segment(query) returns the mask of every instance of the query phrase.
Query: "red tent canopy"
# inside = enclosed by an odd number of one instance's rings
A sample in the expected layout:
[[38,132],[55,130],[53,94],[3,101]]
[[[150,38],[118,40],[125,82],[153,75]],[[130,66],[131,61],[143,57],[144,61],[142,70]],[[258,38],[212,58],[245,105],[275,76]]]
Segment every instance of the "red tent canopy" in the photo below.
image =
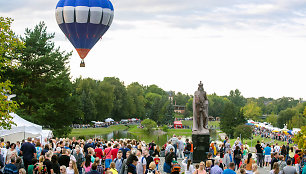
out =
[[180,121],[174,121],[174,128],[182,128],[182,122]]

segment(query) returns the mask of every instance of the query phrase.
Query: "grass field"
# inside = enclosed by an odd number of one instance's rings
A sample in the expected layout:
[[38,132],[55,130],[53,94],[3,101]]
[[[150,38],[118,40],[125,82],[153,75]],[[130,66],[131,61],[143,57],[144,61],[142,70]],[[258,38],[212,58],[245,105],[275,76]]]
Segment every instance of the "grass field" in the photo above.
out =
[[87,128],[73,129],[70,135],[68,136],[71,137],[88,136],[92,136],[103,134],[107,134],[112,132],[116,130],[124,130],[128,129],[128,127],[124,125],[116,125],[106,128]]

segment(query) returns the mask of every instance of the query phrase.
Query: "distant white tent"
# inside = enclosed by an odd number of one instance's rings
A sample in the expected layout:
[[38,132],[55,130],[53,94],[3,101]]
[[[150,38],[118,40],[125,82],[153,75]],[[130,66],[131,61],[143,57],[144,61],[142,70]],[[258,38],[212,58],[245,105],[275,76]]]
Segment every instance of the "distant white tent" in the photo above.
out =
[[13,117],[12,121],[17,125],[12,125],[12,128],[9,130],[4,129],[0,129],[0,137],[4,138],[6,142],[7,141],[13,142],[20,141],[29,137],[33,137],[31,138],[37,137],[41,137],[43,132],[42,130],[42,126],[32,123],[22,118],[16,114],[15,113],[11,113],[9,114]]
[[115,120],[111,118],[107,118],[106,120],[105,118],[105,122],[113,122]]

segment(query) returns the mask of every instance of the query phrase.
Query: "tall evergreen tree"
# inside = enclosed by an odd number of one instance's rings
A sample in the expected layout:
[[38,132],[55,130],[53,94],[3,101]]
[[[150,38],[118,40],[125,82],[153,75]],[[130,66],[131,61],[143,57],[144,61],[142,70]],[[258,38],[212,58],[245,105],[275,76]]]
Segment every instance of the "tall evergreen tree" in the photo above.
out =
[[19,65],[7,72],[7,76],[16,84],[14,87],[14,91],[17,95],[16,100],[22,104],[18,113],[26,119],[54,130],[55,135],[66,135],[71,129],[69,126],[75,117],[79,117],[81,113],[78,108],[79,102],[75,96],[72,96],[73,86],[70,80],[69,73],[68,60],[71,55],[71,53],[60,52],[60,48],[55,48],[54,44],[52,41],[54,34],[48,34],[46,30],[47,28],[43,22],[42,22],[33,29],[26,29],[25,36],[20,39],[25,43],[25,48],[23,48],[21,57],[16,57],[15,62]]

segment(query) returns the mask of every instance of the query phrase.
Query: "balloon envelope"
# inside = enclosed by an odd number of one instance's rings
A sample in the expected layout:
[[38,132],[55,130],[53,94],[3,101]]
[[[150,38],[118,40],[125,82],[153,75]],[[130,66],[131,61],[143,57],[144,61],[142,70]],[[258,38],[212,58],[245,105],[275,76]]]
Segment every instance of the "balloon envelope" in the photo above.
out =
[[90,50],[104,34],[109,28],[112,22],[114,14],[114,10],[112,4],[109,0],[60,0],[57,5],[55,14],[58,25],[77,51],[81,59],[85,58]]

